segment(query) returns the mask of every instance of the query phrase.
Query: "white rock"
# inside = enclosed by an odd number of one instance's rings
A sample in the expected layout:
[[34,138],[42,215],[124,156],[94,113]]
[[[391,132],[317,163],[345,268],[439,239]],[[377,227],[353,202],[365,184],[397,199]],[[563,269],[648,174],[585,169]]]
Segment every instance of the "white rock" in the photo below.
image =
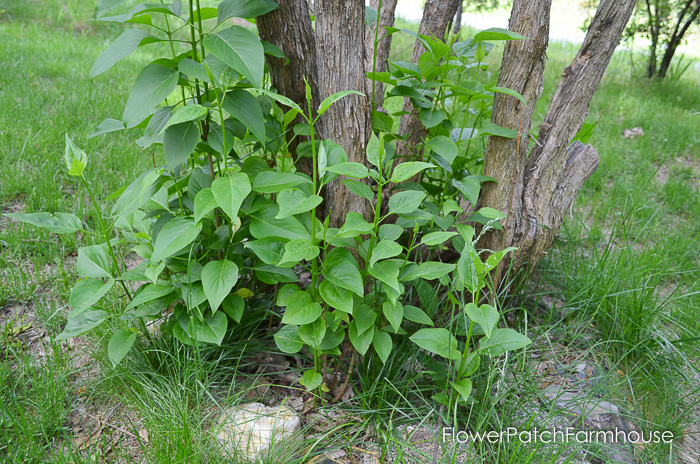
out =
[[300,428],[300,419],[297,413],[287,406],[269,407],[257,402],[253,402],[230,408],[221,414],[218,421],[217,438],[223,444],[226,451],[232,454],[236,453],[240,457],[246,457],[253,462],[257,461],[272,445],[277,446],[282,442],[289,440]]

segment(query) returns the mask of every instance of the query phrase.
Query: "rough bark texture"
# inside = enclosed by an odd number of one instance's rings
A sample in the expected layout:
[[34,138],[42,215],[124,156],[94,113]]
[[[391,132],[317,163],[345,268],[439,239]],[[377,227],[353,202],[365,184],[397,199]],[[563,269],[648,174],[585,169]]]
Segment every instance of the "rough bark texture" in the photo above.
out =
[[[504,246],[518,246],[513,265],[517,268],[526,265],[533,268],[552,243],[577,192],[599,163],[598,154],[593,148],[569,143],[580,128],[588,112],[590,103],[635,6],[635,0],[602,0],[590,26],[586,38],[571,65],[566,68],[540,130],[537,143],[530,154],[523,170],[515,175],[516,187],[522,180],[522,194],[516,189],[510,209],[508,195],[496,195],[489,197],[492,203],[484,201],[482,205],[498,208],[508,212],[505,239],[502,232],[490,234],[491,245],[500,241]],[[500,156],[503,162],[508,162],[508,157],[492,148],[492,152],[487,152],[487,160],[492,168],[490,176],[494,174],[494,156]],[[519,58],[515,51],[506,49],[504,63]],[[496,113],[514,110],[498,106]],[[510,115],[510,121],[516,120],[517,115]]]
[[[293,100],[303,108],[307,108],[305,88],[303,77],[308,77],[312,93],[312,100],[317,103],[311,107],[317,107],[320,101],[319,96],[316,43],[306,0],[278,0],[279,8],[267,14],[257,18],[257,27],[261,38],[275,45],[283,51],[290,62],[285,64],[286,60],[266,55],[273,85],[277,88],[279,93]],[[302,158],[297,161],[296,166],[298,170],[310,175],[312,167],[310,158]],[[289,150],[296,161],[296,148],[301,141],[298,136],[289,144]],[[303,122],[299,115],[290,126]],[[292,139],[293,134],[290,130],[287,136],[288,141]]]
[[[373,24],[371,28],[366,28],[365,42],[366,44],[366,57],[365,68],[367,72],[371,72],[374,67],[374,42],[377,23],[379,27],[378,34],[379,43],[377,44],[376,63],[376,72],[383,72],[387,70],[387,63],[390,51],[393,35],[388,35],[386,27],[393,27],[395,19],[395,13],[397,0],[381,0],[381,12],[380,9],[380,0],[371,0],[370,7],[380,12],[378,21]],[[381,108],[381,102],[384,97],[384,84],[380,82],[375,82],[375,98],[377,109]],[[368,79],[367,84],[368,86],[366,94],[371,98],[373,81]]]
[[[444,39],[448,28],[457,10],[460,0],[426,0],[423,16],[419,29],[419,34],[436,37],[440,39]],[[419,118],[417,110],[413,106],[408,98],[404,100],[403,110],[412,113],[402,115],[400,124],[399,135],[409,135],[407,140],[397,145],[397,159],[410,157],[412,148],[421,142],[422,138],[427,134]],[[416,40],[412,56],[412,62],[417,64],[419,58],[426,50],[420,41]]]
[[[500,126],[521,131],[520,152],[517,151],[518,140],[492,136],[487,143],[484,173],[496,179],[497,183],[491,182],[484,183],[480,202],[482,206],[489,206],[503,212],[512,211],[515,219],[520,217],[521,203],[521,195],[523,187],[523,168],[527,157],[526,150],[528,143],[532,117],[536,103],[543,90],[543,78],[549,34],[551,0],[541,0],[536,2],[524,0],[514,0],[509,29],[531,39],[506,43],[498,81],[498,86],[512,89],[520,93],[528,103],[525,107],[517,98],[503,94],[496,94],[493,107],[492,122]],[[503,244],[502,234],[494,232],[485,235],[481,244],[483,248],[496,251],[502,248]]]
[[[334,93],[345,90],[357,90],[364,93],[366,89],[365,64],[365,43],[364,0],[315,0],[314,5],[316,17],[316,35],[320,99],[325,98]],[[364,96],[350,95],[337,102],[322,116],[324,137],[332,140],[342,146],[348,154],[348,161],[365,163],[366,144],[369,138],[371,128],[370,109],[368,98]],[[360,212],[368,219],[371,212],[365,199],[353,194],[342,184],[336,180],[327,185],[324,196],[325,212],[330,215],[330,227],[337,227],[343,223],[347,212],[353,211]]]

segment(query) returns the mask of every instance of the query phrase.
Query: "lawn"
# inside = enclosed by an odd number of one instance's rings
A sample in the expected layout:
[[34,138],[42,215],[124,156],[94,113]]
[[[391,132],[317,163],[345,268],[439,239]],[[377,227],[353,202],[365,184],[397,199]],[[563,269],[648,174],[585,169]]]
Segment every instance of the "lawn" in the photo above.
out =
[[[607,462],[626,453],[643,463],[696,463],[700,454],[700,130],[700,74],[694,66],[659,83],[643,79],[643,53],[618,50],[594,98],[587,121],[598,123],[590,142],[600,154],[601,164],[584,186],[556,242],[531,279],[512,288],[500,307],[507,308],[506,321],[534,340],[530,349],[481,362],[468,421],[475,429],[495,430],[542,419],[534,412],[550,384],[568,368],[582,364],[597,371],[589,389],[595,397],[614,403],[631,428],[674,432],[675,443],[611,450],[602,446],[573,443],[529,446],[510,441],[457,449],[446,462],[477,462]],[[133,350],[116,369],[109,361],[104,331],[66,341],[54,340],[66,323],[69,290],[78,279],[74,267],[78,247],[93,244],[90,234],[55,235],[2,217],[0,223],[0,460],[6,462],[244,462],[240,456],[228,456],[213,431],[219,413],[236,404],[253,401],[276,404],[285,396],[303,397],[283,380],[300,372],[295,363],[274,351],[270,317],[243,317],[241,328],[228,334],[221,347],[194,349],[163,335],[142,350]],[[165,158],[159,148],[142,149],[133,142],[142,134],[139,128],[92,138],[90,134],[104,118],[120,118],[135,75],[150,57],[148,51],[136,53],[93,81],[87,77],[93,62],[122,29],[91,21],[92,2],[49,0],[4,0],[0,5],[0,163],[0,201],[3,213],[72,212],[89,224],[95,222],[90,201],[78,183],[66,175],[63,154],[66,133],[89,154],[88,179],[99,202]],[[304,437],[265,462],[321,463],[422,462],[417,456],[432,456],[433,447],[407,437],[407,431],[435,426],[438,415],[451,416],[432,400],[433,386],[421,370],[439,371],[439,366],[425,366],[416,346],[404,339],[384,365],[362,365],[353,380],[352,397],[342,403],[305,408]],[[550,47],[543,95],[538,103],[533,128],[540,124],[560,76],[578,49],[571,44],[554,42]],[[424,289],[418,292],[423,306],[447,305],[447,296]],[[406,59],[411,40],[397,36],[395,58]],[[643,135],[624,137],[626,129],[642,128]],[[389,99],[384,106],[398,110],[401,102]],[[116,294],[109,304],[124,306]],[[497,64],[498,50],[488,60]]]

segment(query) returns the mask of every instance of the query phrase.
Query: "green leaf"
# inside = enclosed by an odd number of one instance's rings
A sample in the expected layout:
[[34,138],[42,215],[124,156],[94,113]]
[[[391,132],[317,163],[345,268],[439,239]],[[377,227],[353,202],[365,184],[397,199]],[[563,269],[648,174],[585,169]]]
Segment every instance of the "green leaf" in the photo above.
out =
[[521,101],[526,107],[528,106],[526,101],[523,96],[519,93],[513,90],[507,88],[501,87],[496,87],[488,87],[487,90],[500,93],[506,94],[514,97]]
[[265,125],[263,113],[259,103],[255,97],[250,92],[240,89],[235,89],[227,92],[222,104],[223,109],[246,126],[250,131],[261,143],[265,143]]
[[464,309],[470,319],[480,325],[487,337],[490,338],[493,330],[498,322],[500,317],[498,311],[493,307],[487,304],[483,304],[480,306],[474,303],[468,303]]
[[279,194],[277,200],[279,207],[279,212],[275,218],[280,219],[297,214],[303,213],[311,210],[323,202],[323,198],[317,195],[308,196],[300,189],[293,188],[282,190]]
[[88,161],[86,153],[80,148],[73,143],[67,133],[65,135],[65,149],[64,160],[70,176],[82,176],[83,172],[87,165]]
[[393,241],[383,240],[385,241],[380,241],[372,251],[371,257],[369,263],[372,268],[376,262],[383,259],[391,258],[398,255],[402,253],[403,247],[397,243]]
[[356,325],[357,333],[361,334],[369,330],[374,326],[376,320],[377,314],[369,306],[362,304],[354,311],[354,321]]
[[527,40],[528,38],[519,34],[518,33],[501,28],[490,28],[477,33],[474,37],[473,42],[500,40]]
[[[325,336],[320,345],[319,349],[324,351],[336,349],[345,339],[345,327],[341,327],[334,330],[327,330]],[[334,318],[334,315],[329,314],[329,318]],[[340,322],[338,320],[338,325]],[[329,329],[331,328],[329,325]]]
[[403,228],[394,224],[384,224],[379,227],[378,232],[378,236],[380,240],[385,241],[395,241],[403,234],[404,230]]
[[207,83],[212,84],[212,83],[207,72],[207,69],[204,64],[195,61],[188,58],[185,58],[178,63],[178,67],[179,71],[186,75],[191,79],[198,79]]
[[161,40],[140,29],[135,28],[128,30],[121,35],[100,55],[91,68],[89,75],[91,79],[109,70],[117,61],[128,56],[142,45],[160,41]]
[[346,186],[349,190],[357,195],[370,201],[372,201],[375,195],[372,189],[367,185],[361,182],[354,180],[348,179],[342,179],[341,183]]
[[313,322],[320,317],[322,313],[322,309],[321,305],[314,301],[309,293],[305,291],[300,291],[292,294],[288,300],[286,309],[281,323],[288,324],[299,325],[308,324]]
[[319,318],[312,323],[301,325],[299,328],[299,337],[306,343],[315,349],[319,349],[320,346],[326,333],[326,323],[323,318]]
[[[99,21],[118,22],[126,22],[151,24],[149,13],[157,13],[167,15],[180,17],[182,13],[182,2],[178,0],[169,4],[153,3],[141,3],[134,6],[128,13],[109,17],[101,17]],[[144,18],[139,18],[139,16],[144,16]]]
[[106,282],[96,279],[86,279],[79,282],[72,288],[69,300],[69,304],[73,308],[73,312],[81,312],[86,310],[96,303],[114,286],[115,280],[110,277]]
[[139,291],[125,309],[126,311],[152,301],[159,299],[175,291],[175,287],[168,282],[162,281],[158,281],[157,284],[148,283],[142,285],[139,289]]
[[148,201],[148,199],[156,193],[157,181],[160,175],[160,170],[154,169],[144,173],[128,186],[121,194],[113,207],[111,212],[112,216],[126,216],[136,211]]
[[187,105],[173,114],[161,131],[162,132],[169,127],[186,122],[193,121],[198,121],[204,119],[209,112],[208,108],[198,105]]
[[278,8],[278,4],[272,0],[223,0],[218,7],[218,22],[220,23],[229,18],[233,17],[251,19],[263,15]]
[[412,270],[408,275],[402,276],[401,280],[413,280],[417,278],[422,278],[426,280],[433,280],[446,275],[450,272],[454,270],[456,266],[454,264],[450,264],[431,261],[422,263]]
[[163,148],[166,158],[166,165],[169,170],[173,170],[182,163],[186,162],[188,158],[194,151],[198,143],[201,139],[199,127],[196,123],[191,121],[171,126],[165,131],[163,138]]
[[355,178],[359,179],[368,177],[369,173],[368,169],[362,164],[354,162],[344,162],[342,163],[327,167],[326,170],[338,174],[343,175],[347,177]]
[[[154,143],[161,141],[161,131],[172,115],[172,106],[164,106],[155,110],[146,127],[143,137],[136,140],[137,145],[143,148],[148,147]],[[121,124],[123,128],[124,126],[123,120]]]
[[95,20],[110,11],[116,8],[125,2],[127,0],[99,0],[95,9],[94,14]]
[[419,116],[421,121],[426,128],[431,128],[441,123],[446,117],[446,111],[434,108],[419,108]]
[[358,91],[352,90],[347,90],[335,93],[324,99],[319,106],[318,111],[318,116],[320,116],[324,113],[337,101],[348,95],[354,94],[362,96],[366,96],[364,94]]
[[76,262],[76,269],[79,275],[84,277],[105,278],[112,278],[112,268],[106,243],[97,245],[78,248],[78,256]]
[[352,314],[354,304],[352,291],[333,285],[329,280],[323,280],[319,286],[319,291],[322,298],[329,306],[345,313]]
[[480,135],[491,135],[498,136],[506,138],[514,138],[518,136],[518,131],[502,127],[497,125],[493,123],[484,123],[481,128],[481,132]]
[[310,369],[305,372],[302,379],[300,381],[306,388],[308,392],[314,390],[322,384],[323,379],[321,374]]
[[208,213],[213,210],[217,207],[217,203],[211,190],[211,188],[202,188],[196,195],[194,201],[194,217],[195,223],[199,223],[202,218]]
[[6,213],[2,215],[12,219],[31,224],[57,234],[65,234],[74,233],[82,229],[82,224],[79,218],[75,214],[57,213],[53,215],[47,212],[29,213],[25,214],[19,213]]
[[235,322],[240,323],[242,317],[244,312],[245,306],[245,302],[242,297],[236,294],[228,294],[224,299],[221,304],[221,310],[226,313],[229,317],[235,321]]
[[367,25],[367,26],[371,28],[371,25],[377,20],[378,16],[378,11],[375,9],[368,6],[365,6],[365,21]]
[[454,236],[459,235],[455,232],[433,232],[423,236],[422,241],[421,239],[421,244],[428,246],[433,246],[442,244],[449,239]]
[[243,246],[253,251],[257,257],[267,264],[277,266],[282,259],[284,252],[284,248],[286,240],[282,240],[274,237],[265,237],[265,238],[258,240],[246,242]]
[[175,69],[169,68],[155,63],[151,63],[144,68],[137,78],[131,91],[127,101],[122,119],[127,123],[127,127],[131,128],[142,122],[153,110],[153,108],[166,98],[176,89],[179,76],[179,72]]
[[298,353],[302,349],[304,344],[299,336],[299,327],[295,325],[285,325],[274,335],[274,339],[277,346],[282,352],[290,354]]
[[94,131],[89,134],[88,138],[90,138],[107,133],[115,132],[126,129],[123,121],[118,120],[110,118],[106,118]]
[[383,331],[379,330],[375,328],[373,336],[372,344],[376,352],[382,361],[385,364],[393,348],[393,343],[390,335]]
[[212,312],[216,312],[224,298],[229,294],[236,283],[238,279],[238,268],[236,264],[226,259],[208,262],[203,268],[201,276],[204,290],[210,305]]
[[463,401],[467,402],[472,390],[472,383],[471,379],[465,378],[458,383],[452,381],[451,384],[455,390],[459,393]]
[[288,303],[289,298],[298,291],[301,291],[297,285],[293,284],[285,284],[278,290],[276,305],[281,307],[285,307]]
[[480,283],[480,278],[477,272],[471,255],[463,253],[462,257],[458,261],[457,268],[459,280],[466,288],[470,293],[474,294],[481,288]]
[[280,266],[288,265],[290,263],[297,264],[303,260],[310,261],[319,255],[320,251],[318,246],[313,245],[309,240],[303,239],[296,239],[285,244],[285,250],[282,259],[278,264]]
[[301,239],[311,240],[311,236],[309,232],[301,223],[298,219],[292,216],[281,219],[276,219],[279,209],[277,205],[263,208],[256,212],[251,214],[252,218],[250,229],[251,235],[258,239],[263,239],[267,237],[277,237],[290,240]]
[[489,207],[482,207],[476,212],[478,213],[485,217],[489,219],[502,219],[507,217],[507,215],[493,208]]
[[211,188],[212,193],[218,205],[231,220],[235,220],[238,216],[239,209],[242,203],[251,191],[250,183],[247,174],[239,173],[232,176],[223,177],[219,177],[213,181]]
[[350,238],[365,234],[373,234],[374,224],[367,222],[361,214],[357,212],[351,211],[346,214],[345,221],[338,233],[336,237],[343,238]]
[[264,53],[281,59],[287,59],[283,51],[275,45],[269,42],[262,40],[262,44],[264,49]]
[[409,305],[403,306],[404,312],[404,317],[409,321],[421,324],[433,326],[433,322],[427,314],[419,308]]
[[154,263],[165,259],[173,255],[185,247],[191,244],[198,236],[202,228],[202,223],[195,224],[193,220],[185,217],[177,217],[169,221],[160,231],[154,244],[154,250],[151,256],[151,262]]
[[284,268],[266,264],[262,265],[259,264],[254,267],[256,277],[263,282],[273,285],[282,282],[297,282],[298,279],[294,272],[290,269]]
[[372,343],[374,336],[374,330],[365,330],[364,332],[358,333],[355,319],[349,323],[348,334],[349,338],[352,344],[358,352],[360,354],[364,356],[367,352],[369,348]]
[[[393,129],[394,121],[392,117],[386,114],[379,111],[373,111],[372,114],[373,130],[376,132],[383,132],[392,133]],[[371,73],[368,73],[368,78]]]
[[286,97],[269,91],[265,89],[257,89],[257,91],[271,98],[281,104],[297,110],[298,112],[303,114],[303,110],[292,100]]
[[337,286],[353,292],[360,296],[364,296],[364,290],[362,278],[359,271],[356,266],[339,254],[329,254],[326,259],[324,265],[325,269],[323,273],[324,277]]
[[425,169],[433,168],[435,167],[432,163],[418,162],[404,162],[395,167],[391,179],[392,182],[397,183],[405,181],[417,174]]
[[399,268],[398,264],[393,260],[376,262],[374,266],[371,266],[366,269],[371,276],[379,280],[399,293],[401,293],[402,288],[398,282]]
[[366,151],[367,161],[373,165],[379,168],[383,164],[385,157],[385,149],[383,139],[383,135],[380,134],[381,140],[372,132],[370,139],[368,143]]
[[401,191],[391,196],[389,200],[389,214],[411,213],[417,209],[426,197],[425,192],[415,191]]
[[496,267],[501,261],[506,254],[517,249],[517,248],[513,247],[509,247],[504,249],[490,255],[487,259],[485,266],[485,272],[488,272]]
[[453,335],[446,329],[442,328],[428,328],[420,330],[409,338],[421,348],[445,358],[455,360],[461,357],[458,348],[457,341]]
[[479,350],[491,356],[497,356],[506,352],[522,348],[532,343],[532,341],[527,337],[512,329],[499,329],[497,328],[492,331],[490,338],[482,338],[479,345]]
[[63,340],[79,336],[100,325],[109,315],[108,311],[94,309],[81,312],[76,316],[68,319],[67,323],[62,333],[57,336],[54,340]]
[[404,315],[404,309],[401,303],[397,301],[394,303],[387,301],[382,306],[383,313],[387,320],[391,325],[395,332],[397,332],[400,330]]
[[281,173],[273,171],[265,171],[258,174],[255,179],[253,186],[254,191],[262,193],[274,193],[303,184],[312,184],[311,180],[300,175],[288,173]]
[[480,184],[477,180],[472,177],[466,177],[460,180],[452,178],[452,183],[464,196],[474,207],[477,203],[480,191]]
[[210,314],[204,318],[203,323],[196,317],[190,319],[190,325],[192,326],[193,330],[192,338],[198,342],[220,345],[226,333],[228,322],[226,315],[222,312],[217,312],[214,314]]
[[115,332],[110,339],[108,346],[108,355],[110,359],[115,367],[120,363],[133,346],[138,334],[136,331],[122,329]]
[[234,26],[224,30],[206,35],[203,41],[205,48],[226,64],[243,75],[256,87],[261,87],[264,68],[264,49],[256,34],[240,26]]

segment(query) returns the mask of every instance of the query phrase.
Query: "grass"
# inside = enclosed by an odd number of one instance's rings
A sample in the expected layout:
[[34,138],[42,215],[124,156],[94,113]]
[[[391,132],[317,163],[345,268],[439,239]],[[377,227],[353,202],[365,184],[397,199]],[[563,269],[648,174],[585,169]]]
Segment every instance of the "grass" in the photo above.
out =
[[[616,403],[626,416],[649,428],[696,434],[698,403],[698,333],[700,329],[700,291],[698,287],[700,143],[700,75],[691,67],[684,75],[659,83],[640,78],[644,61],[638,52],[617,52],[593,101],[587,122],[601,121],[589,143],[601,154],[601,166],[586,183],[556,243],[528,286],[517,289],[507,302],[506,320],[536,341],[527,351],[485,361],[475,376],[474,405],[458,410],[457,423],[479,430],[503,429],[514,424],[549,424],[532,410],[541,389],[541,376],[532,360],[595,360],[606,372],[606,384],[594,393]],[[194,350],[160,337],[146,349],[132,351],[121,365],[114,369],[106,356],[106,342],[98,332],[74,350],[52,340],[65,323],[67,295],[76,278],[72,265],[77,248],[91,243],[90,236],[58,236],[3,220],[0,229],[0,321],[2,325],[0,375],[3,399],[0,411],[0,458],[7,462],[92,462],[96,460],[131,462],[243,462],[240,456],[226,456],[214,435],[216,417],[230,406],[264,396],[257,387],[272,377],[253,371],[255,356],[269,354],[268,318],[244,320],[245,329],[229,335],[220,349]],[[89,177],[98,198],[105,198],[149,166],[152,157],[133,143],[139,129],[93,138],[87,136],[106,117],[119,117],[136,72],[149,56],[137,53],[91,83],[87,76],[93,60],[122,29],[87,22],[92,6],[89,2],[0,0],[0,52],[6,65],[0,76],[0,161],[3,167],[0,198],[4,212],[67,211],[93,221],[83,190],[64,174],[62,156],[65,132],[90,155]],[[447,424],[454,420],[453,412],[440,410],[431,397],[442,389],[440,366],[404,339],[383,367],[369,356],[358,365],[354,382],[355,400],[339,409],[348,419],[329,429],[309,428],[307,439],[266,462],[306,462],[328,448],[372,449],[386,461],[413,463],[421,453],[431,455],[431,447],[410,442],[405,435],[408,425],[434,431],[439,413]],[[524,445],[515,441],[477,445],[484,462],[536,463],[604,459],[607,451],[597,446]],[[561,73],[577,51],[571,44],[551,44],[544,93],[537,105],[533,128],[542,120]],[[105,413],[102,422],[89,422],[103,433],[92,447],[77,447],[73,419],[86,419],[85,405],[93,405]],[[637,459],[659,463],[676,462],[676,452],[665,445],[637,450]],[[15,310],[20,306],[30,308],[32,327],[46,334],[30,343]],[[418,298],[427,313],[445,306],[445,297],[418,289]],[[396,34],[394,48],[400,57],[410,52],[412,39]],[[623,130],[641,126],[646,135],[632,139],[622,138]],[[75,362],[87,350],[94,372]],[[532,310],[532,300],[555,300],[543,310]],[[463,450],[457,449],[442,460],[457,463]],[[37,357],[36,344],[42,344],[47,356]]]

